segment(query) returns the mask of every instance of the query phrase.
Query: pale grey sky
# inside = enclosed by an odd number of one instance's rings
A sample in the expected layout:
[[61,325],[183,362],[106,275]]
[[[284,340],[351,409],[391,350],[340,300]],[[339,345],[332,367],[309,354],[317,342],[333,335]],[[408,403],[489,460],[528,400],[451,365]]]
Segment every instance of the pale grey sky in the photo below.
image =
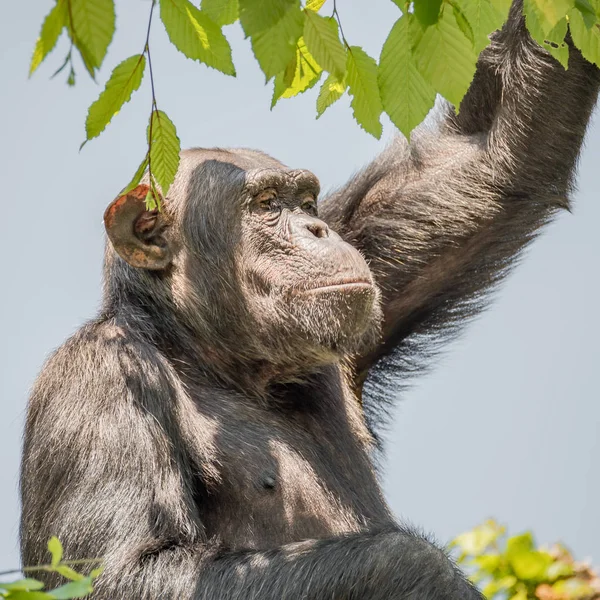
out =
[[[563,539],[579,557],[592,556],[600,566],[600,394],[598,341],[600,337],[600,199],[596,193],[600,160],[600,122],[596,116],[582,157],[574,215],[563,214],[533,246],[521,265],[501,289],[492,308],[468,328],[460,340],[450,346],[434,370],[403,396],[388,443],[385,490],[395,512],[437,535],[443,541],[493,515],[515,532],[531,527],[543,543]],[[43,17],[51,6],[50,0],[6,3],[0,23],[0,173],[3,186],[1,251],[3,276],[0,322],[0,569],[17,565],[18,496],[17,487],[22,425],[28,391],[45,357],[99,307],[104,208],[129,179],[143,155],[145,130],[150,104],[148,80],[103,135],[79,152],[86,110],[101,90],[80,68],[77,87],[68,89],[62,75],[48,81],[66,53],[65,40],[30,82],[27,78],[28,61]],[[246,146],[262,149],[289,165],[314,170],[327,191],[375,156],[394,132],[387,121],[382,142],[376,141],[354,125],[346,99],[315,121],[316,89],[269,111],[271,89],[265,82],[237,26],[227,28],[239,77],[234,80],[188,60],[171,47],[157,19],[152,41],[159,106],[175,120],[183,146]],[[338,5],[347,38],[376,57],[398,11],[390,0],[371,0],[368,4],[343,0]],[[118,31],[98,80],[103,83],[118,60],[142,50],[149,0],[117,0]]]

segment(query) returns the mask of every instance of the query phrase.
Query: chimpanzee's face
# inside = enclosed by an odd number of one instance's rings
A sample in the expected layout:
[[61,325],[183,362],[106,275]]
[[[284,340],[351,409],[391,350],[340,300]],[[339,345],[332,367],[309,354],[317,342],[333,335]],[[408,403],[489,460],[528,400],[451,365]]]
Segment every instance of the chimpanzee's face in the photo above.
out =
[[274,331],[291,336],[297,344],[312,344],[325,349],[352,352],[376,331],[379,320],[379,293],[367,264],[361,254],[318,218],[317,200],[319,185],[317,178],[308,171],[271,168],[260,168],[246,171],[245,183],[241,197],[241,243],[238,258],[238,275],[241,279],[251,313],[256,321]]

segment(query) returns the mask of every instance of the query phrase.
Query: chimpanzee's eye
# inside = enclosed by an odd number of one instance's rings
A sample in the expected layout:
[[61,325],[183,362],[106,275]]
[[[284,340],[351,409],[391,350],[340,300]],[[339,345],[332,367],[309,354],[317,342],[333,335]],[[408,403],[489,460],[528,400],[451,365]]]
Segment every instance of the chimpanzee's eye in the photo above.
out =
[[270,189],[262,192],[256,197],[256,204],[260,211],[266,212],[270,212],[276,210],[280,210],[277,202],[277,195],[275,191]]
[[302,211],[306,212],[312,215],[317,215],[317,205],[315,199],[311,196],[304,200],[300,207]]

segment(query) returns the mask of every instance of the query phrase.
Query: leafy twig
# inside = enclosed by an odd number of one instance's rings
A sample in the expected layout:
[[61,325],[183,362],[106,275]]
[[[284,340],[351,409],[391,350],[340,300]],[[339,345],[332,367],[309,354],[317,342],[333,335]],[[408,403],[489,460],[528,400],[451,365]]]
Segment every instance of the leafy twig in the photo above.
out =
[[[19,573],[24,573],[40,571],[54,572],[56,569],[50,564],[39,565],[1,571],[0,572],[0,577],[3,576]],[[95,559],[80,559],[61,561],[60,565],[73,566],[92,564],[97,564],[102,562],[102,559],[97,558]]]

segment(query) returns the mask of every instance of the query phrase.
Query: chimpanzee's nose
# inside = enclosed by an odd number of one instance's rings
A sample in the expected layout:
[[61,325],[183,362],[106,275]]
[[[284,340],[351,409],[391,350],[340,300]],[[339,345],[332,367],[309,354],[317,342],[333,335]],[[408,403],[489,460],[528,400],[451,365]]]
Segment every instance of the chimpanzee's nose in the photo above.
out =
[[306,223],[306,227],[315,237],[320,238],[325,238],[329,237],[329,229],[327,225],[322,221],[318,219],[314,218]]

